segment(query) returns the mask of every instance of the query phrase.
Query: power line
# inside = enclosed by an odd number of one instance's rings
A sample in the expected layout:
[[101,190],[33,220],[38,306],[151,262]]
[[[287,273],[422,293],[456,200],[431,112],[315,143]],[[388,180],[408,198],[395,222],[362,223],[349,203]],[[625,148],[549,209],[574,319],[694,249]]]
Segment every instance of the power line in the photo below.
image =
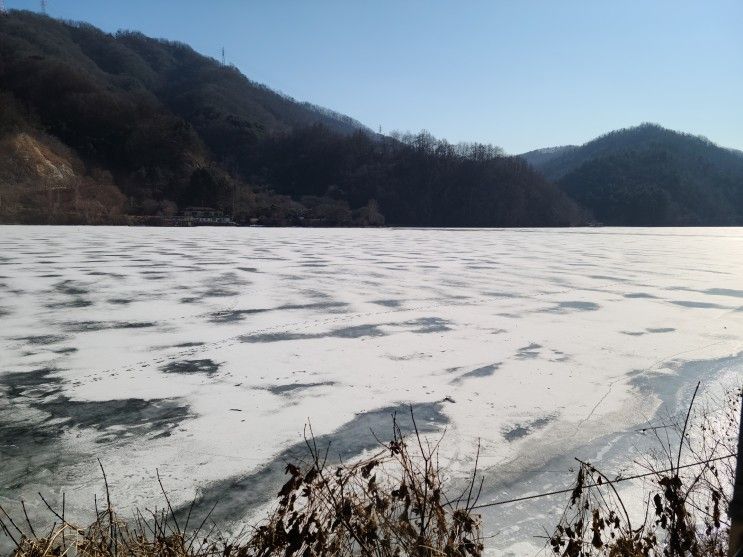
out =
[[[664,473],[673,472],[677,470],[687,468],[718,461],[736,457],[738,453],[733,453],[727,455],[703,461],[696,462],[665,470],[656,471],[619,478],[611,481],[606,481],[601,484],[592,484],[584,486],[586,488],[598,487],[651,476]],[[560,490],[505,500],[482,504],[472,507],[472,509],[478,509],[525,501],[550,496],[574,492],[574,487]]]

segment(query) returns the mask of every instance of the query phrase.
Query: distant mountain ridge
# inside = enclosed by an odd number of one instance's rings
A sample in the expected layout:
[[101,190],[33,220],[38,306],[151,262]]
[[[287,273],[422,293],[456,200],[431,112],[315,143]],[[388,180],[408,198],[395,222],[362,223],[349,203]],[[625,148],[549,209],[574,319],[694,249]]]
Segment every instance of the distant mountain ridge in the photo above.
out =
[[610,132],[581,146],[534,151],[522,155],[531,165],[557,184],[580,205],[591,211],[595,220],[604,224],[621,225],[743,225],[743,152],[718,146],[706,138],[669,130],[655,124],[642,124],[636,127]]
[[527,163],[536,168],[540,168],[548,162],[580,147],[573,145],[566,145],[564,146],[559,146],[542,148],[523,153],[519,155],[521,158],[525,159]]
[[[664,147],[683,155],[691,156],[698,155],[709,157],[722,163],[728,154],[733,156],[730,160],[738,156],[743,156],[743,152],[718,146],[704,137],[667,129],[652,123],[644,123],[637,126],[608,132],[580,146],[565,146],[540,149],[521,155],[547,177],[554,180],[558,180],[588,160],[631,150],[645,150],[652,147]],[[535,153],[546,153],[541,160],[534,157]]]

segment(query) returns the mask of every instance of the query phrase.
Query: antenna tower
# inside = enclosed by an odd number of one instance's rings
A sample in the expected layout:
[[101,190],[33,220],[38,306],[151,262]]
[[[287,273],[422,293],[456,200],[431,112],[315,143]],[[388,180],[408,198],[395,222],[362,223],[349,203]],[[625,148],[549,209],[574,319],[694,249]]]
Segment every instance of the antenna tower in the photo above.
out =
[[226,64],[225,53],[225,49],[226,48],[222,47],[221,54],[221,62],[222,66],[225,66]]
[[45,15],[47,14],[47,0],[41,0],[41,13]]
[[6,12],[6,10],[4,0],[0,0],[0,14],[5,14]]

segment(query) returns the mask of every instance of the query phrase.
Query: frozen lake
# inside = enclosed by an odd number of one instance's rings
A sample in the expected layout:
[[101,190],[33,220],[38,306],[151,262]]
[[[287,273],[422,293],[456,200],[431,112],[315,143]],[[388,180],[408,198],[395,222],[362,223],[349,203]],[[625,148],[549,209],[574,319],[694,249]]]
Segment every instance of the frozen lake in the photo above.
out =
[[[699,378],[707,388],[740,378],[743,344],[743,229],[418,230],[83,228],[0,226],[0,503],[12,507],[23,497],[39,510],[37,491],[57,501],[65,491],[69,513],[91,509],[93,492],[102,493],[97,457],[104,463],[119,510],[161,504],[154,470],[158,468],[174,502],[182,505],[198,495],[206,502],[220,500],[216,515],[232,521],[253,515],[282,478],[283,462],[299,450],[306,421],[346,459],[376,445],[369,428],[387,440],[391,413],[412,404],[423,428],[432,435],[447,428],[443,452],[454,475],[470,469],[477,439],[481,437],[486,501],[562,487],[570,483],[574,456],[590,459],[612,473],[630,465],[637,428],[662,412],[674,414],[683,407]],[[542,524],[555,524],[566,498],[509,506],[486,511],[486,534],[496,534],[490,545],[526,554],[541,546]]]

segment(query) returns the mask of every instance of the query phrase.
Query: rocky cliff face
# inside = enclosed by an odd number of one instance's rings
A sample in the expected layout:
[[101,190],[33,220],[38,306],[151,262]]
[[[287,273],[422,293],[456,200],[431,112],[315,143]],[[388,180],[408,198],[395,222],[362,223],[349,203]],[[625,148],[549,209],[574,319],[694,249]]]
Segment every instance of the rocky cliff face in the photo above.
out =
[[0,142],[0,222],[13,223],[71,223],[90,224],[110,222],[122,214],[127,199],[112,182],[110,175],[103,172],[89,171],[73,152],[52,138],[44,135],[21,132],[5,136]]

